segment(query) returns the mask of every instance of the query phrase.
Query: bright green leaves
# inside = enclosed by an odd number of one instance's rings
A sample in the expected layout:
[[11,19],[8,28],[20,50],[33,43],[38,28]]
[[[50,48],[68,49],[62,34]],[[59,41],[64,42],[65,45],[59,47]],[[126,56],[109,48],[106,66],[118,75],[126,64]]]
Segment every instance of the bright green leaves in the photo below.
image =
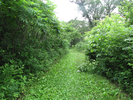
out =
[[121,6],[119,7],[119,11],[120,11],[123,16],[124,14],[124,16],[126,19],[127,24],[126,22],[127,26],[133,25],[133,16],[132,18],[133,14],[133,4],[132,6],[133,2],[132,0],[128,1],[129,0],[125,0],[121,2]]
[[1,0],[0,3],[0,20],[1,18],[0,27],[0,40],[0,72],[0,97],[2,97],[2,99],[12,99],[16,98],[25,92],[24,88],[27,82],[30,81],[29,84],[30,83],[34,75],[38,76],[40,73],[47,70],[49,65],[53,63],[53,61],[54,61],[62,56],[67,53],[67,48],[69,44],[68,42],[64,42],[65,37],[63,33],[62,34],[63,31],[60,26],[60,22],[58,21],[56,15],[55,17],[54,8],[52,2],[48,1],[49,2],[45,3],[41,0]]
[[[111,17],[107,17],[102,21],[95,27],[89,32],[86,34],[88,37],[89,38],[85,40],[87,41],[88,39],[88,43],[89,45],[87,47],[86,54],[89,58],[97,61],[98,63],[96,69],[98,73],[101,73],[105,75],[110,78],[111,81],[116,81],[116,77],[117,79],[117,80],[123,89],[126,87],[125,91],[132,95],[132,85],[127,85],[126,82],[130,84],[133,83],[131,82],[133,81],[128,79],[133,79],[132,75],[131,77],[132,72],[128,70],[133,70],[132,68],[133,60],[132,61],[133,56],[132,53],[133,55],[132,36],[132,29],[129,27],[125,27],[125,19],[119,15],[117,15],[113,14]],[[121,67],[122,66],[124,67]]]
[[29,5],[37,5],[33,2],[29,2]]

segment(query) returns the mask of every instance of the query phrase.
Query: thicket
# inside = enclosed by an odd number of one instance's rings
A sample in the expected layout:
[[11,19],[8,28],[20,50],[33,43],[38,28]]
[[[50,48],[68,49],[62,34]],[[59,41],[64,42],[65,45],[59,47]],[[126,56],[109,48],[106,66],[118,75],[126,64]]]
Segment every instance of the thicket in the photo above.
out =
[[68,47],[69,47],[74,35],[73,36],[74,31],[77,31],[75,29],[71,29],[71,31],[67,30],[66,25],[62,25],[62,23],[58,21],[54,13],[55,5],[51,2],[48,0],[45,3],[41,0],[0,0],[0,20],[1,18],[0,25],[0,78],[0,98],[1,100],[10,99],[16,99],[22,96],[25,92],[25,88],[34,78],[35,77],[37,78],[41,72],[43,72],[47,71],[49,65],[53,63],[53,61],[54,61],[62,56],[68,52]]
[[128,27],[126,27],[126,25],[125,18],[121,17],[121,16],[113,13],[111,17],[107,17],[102,21],[95,27],[89,32],[87,33],[88,39],[88,43],[89,45],[87,46],[86,55],[90,61],[91,59],[95,61],[95,70],[96,72],[106,76],[112,81],[115,82],[117,82],[123,89],[125,91],[131,95],[133,95],[133,25],[131,25]]
[[77,49],[82,50],[86,49],[86,56],[87,60],[81,65],[79,67],[80,70],[83,71],[89,71],[104,75],[104,76],[108,77],[111,81],[116,83],[117,84],[127,93],[132,97],[133,97],[133,16],[133,0],[124,0],[120,3],[119,10],[120,14],[113,14],[110,16],[108,16],[103,20],[98,23],[97,26],[93,27],[91,31],[85,33],[87,34],[84,35],[84,40],[83,41],[76,44]]
[[80,42],[82,34],[81,36],[81,34],[79,30],[72,26],[75,24],[71,23],[68,23],[70,22],[66,23],[62,22],[65,23],[63,25],[63,29],[65,33],[68,33],[64,35],[66,36],[63,38],[65,38],[70,42],[69,46],[71,47],[74,46],[79,42]]

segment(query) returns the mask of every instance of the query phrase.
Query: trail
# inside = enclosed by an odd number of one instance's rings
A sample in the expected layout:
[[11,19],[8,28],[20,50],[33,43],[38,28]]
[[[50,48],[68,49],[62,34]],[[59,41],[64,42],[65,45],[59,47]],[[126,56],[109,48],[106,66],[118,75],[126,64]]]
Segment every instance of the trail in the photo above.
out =
[[97,75],[82,72],[78,72],[78,66],[82,63],[85,58],[85,55],[76,51],[72,50],[70,50],[70,53],[64,56],[59,62],[52,66],[50,68],[49,72],[48,72],[42,77],[38,79],[38,81],[35,86],[31,87],[28,91],[27,89],[27,94],[25,95],[24,100],[127,100],[127,99],[124,94],[120,93],[120,89],[108,81],[107,79]]

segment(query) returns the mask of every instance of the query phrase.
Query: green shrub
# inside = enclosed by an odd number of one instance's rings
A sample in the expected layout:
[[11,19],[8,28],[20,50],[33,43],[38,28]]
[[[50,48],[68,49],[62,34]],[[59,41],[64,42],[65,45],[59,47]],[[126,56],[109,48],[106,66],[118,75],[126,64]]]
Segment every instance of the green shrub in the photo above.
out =
[[133,44],[132,46],[133,39],[133,35],[132,37],[133,30],[132,26],[128,27],[125,27],[125,23],[124,18],[123,18],[118,15],[114,15],[114,13],[111,17],[107,17],[102,21],[97,26],[92,29],[92,31],[88,32],[88,42],[89,46],[87,48],[86,52],[86,56],[90,58],[88,59],[93,59],[97,61],[98,63],[96,68],[98,72],[106,76],[112,81],[118,82],[123,89],[125,91],[131,95],[132,95],[133,91],[133,76],[132,78],[133,72],[133,66],[132,68],[133,60]]
[[76,50],[81,51],[86,49],[86,43],[84,42],[80,42],[75,45]]
[[[68,52],[68,48],[71,41],[74,36],[69,32],[63,30],[63,26],[61,26],[61,24],[58,20],[54,13],[55,6],[51,1],[47,0],[47,3],[42,2],[44,1],[38,0],[1,0],[0,3],[0,20],[1,18],[0,27],[0,74],[0,99],[16,99],[21,95],[24,90],[25,85],[27,86],[31,84],[30,81],[31,80],[35,77],[37,78],[40,73],[47,71],[49,66],[57,59],[61,57]],[[76,33],[76,30],[71,29]],[[68,32],[70,35],[67,36]]]
[[22,62],[17,62],[13,60],[10,60],[10,63],[6,63],[6,64],[0,67],[0,74],[1,72],[0,77],[0,95],[1,99],[11,99],[16,98],[21,95],[19,94],[22,93],[26,84],[26,79],[27,79],[23,74],[24,65],[22,65]]
[[96,70],[97,62],[95,60],[91,61],[86,61],[88,60],[85,61],[80,65],[78,67],[79,70],[83,72],[88,72],[93,73],[97,72],[94,70]]

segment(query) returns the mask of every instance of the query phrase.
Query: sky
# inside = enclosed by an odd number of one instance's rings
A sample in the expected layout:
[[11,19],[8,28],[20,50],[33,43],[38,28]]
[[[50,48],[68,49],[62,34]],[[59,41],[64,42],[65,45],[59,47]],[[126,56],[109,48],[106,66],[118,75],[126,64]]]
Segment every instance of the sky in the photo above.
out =
[[82,16],[80,12],[79,14],[78,7],[76,4],[72,3],[68,0],[49,0],[51,1],[58,6],[57,7],[55,10],[56,15],[60,21],[64,21],[67,22],[72,19],[75,19],[77,16],[79,20],[80,18],[81,20]]

